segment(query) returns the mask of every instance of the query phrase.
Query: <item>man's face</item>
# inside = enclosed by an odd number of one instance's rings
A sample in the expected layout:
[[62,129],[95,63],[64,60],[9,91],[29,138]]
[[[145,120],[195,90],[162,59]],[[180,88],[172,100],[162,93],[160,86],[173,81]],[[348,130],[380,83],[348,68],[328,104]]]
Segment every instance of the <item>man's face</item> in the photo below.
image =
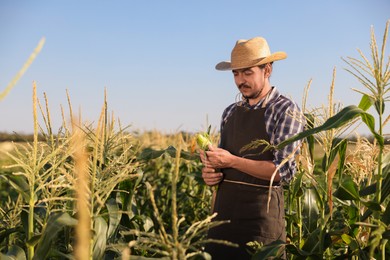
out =
[[257,66],[255,67],[247,68],[243,69],[233,70],[234,79],[237,86],[243,97],[249,99],[249,100],[253,99],[257,99],[262,93],[262,91],[265,85],[265,68],[260,68]]

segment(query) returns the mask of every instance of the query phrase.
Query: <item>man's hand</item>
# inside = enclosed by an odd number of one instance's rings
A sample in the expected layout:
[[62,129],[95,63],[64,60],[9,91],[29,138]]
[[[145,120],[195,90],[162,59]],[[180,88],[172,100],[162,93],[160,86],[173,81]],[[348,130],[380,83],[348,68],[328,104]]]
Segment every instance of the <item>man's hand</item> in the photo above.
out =
[[226,150],[221,148],[217,148],[210,145],[209,149],[206,153],[207,157],[205,162],[204,163],[206,167],[211,168],[218,169],[227,168],[231,168],[233,163],[233,160],[236,158],[231,153]]
[[215,169],[211,168],[204,167],[202,170],[202,177],[204,181],[208,186],[212,186],[216,185],[220,182],[222,181],[223,175],[221,172],[216,172]]
[[198,151],[202,162],[204,166],[202,170],[202,177],[204,181],[208,186],[212,186],[216,185],[220,182],[221,182],[223,178],[223,174],[215,169],[217,169],[218,168],[214,168],[209,160],[208,155],[207,153],[211,150],[215,150],[216,148],[212,147],[214,146],[209,145],[209,151],[206,152],[202,150]]

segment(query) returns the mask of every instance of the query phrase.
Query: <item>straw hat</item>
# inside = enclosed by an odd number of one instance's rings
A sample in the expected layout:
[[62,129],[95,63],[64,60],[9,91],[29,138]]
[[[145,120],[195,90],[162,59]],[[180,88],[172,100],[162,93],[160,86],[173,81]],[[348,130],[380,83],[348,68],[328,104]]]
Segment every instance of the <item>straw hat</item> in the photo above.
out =
[[264,64],[274,61],[284,59],[288,56],[285,52],[279,52],[271,53],[267,42],[264,38],[260,37],[256,37],[248,40],[237,40],[236,44],[231,53],[231,62],[225,61],[218,63],[215,68],[218,70],[230,70],[247,68]]

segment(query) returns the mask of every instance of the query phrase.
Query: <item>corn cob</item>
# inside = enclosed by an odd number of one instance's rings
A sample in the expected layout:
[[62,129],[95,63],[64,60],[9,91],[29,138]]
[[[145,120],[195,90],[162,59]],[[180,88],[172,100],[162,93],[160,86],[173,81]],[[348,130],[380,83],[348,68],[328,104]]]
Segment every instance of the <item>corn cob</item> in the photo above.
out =
[[[209,145],[213,145],[212,144],[210,136],[210,130],[211,126],[209,126],[207,132],[201,133],[197,133],[196,136],[196,141],[198,146],[203,152],[205,157],[207,158],[206,150],[207,152],[209,149]],[[216,194],[218,189],[218,185],[215,185],[211,187],[212,193],[211,212],[213,212],[213,210],[215,202]],[[220,171],[218,170],[216,169],[216,171]]]
[[199,133],[196,134],[196,141],[199,148],[204,151],[205,157],[206,155],[206,151],[210,150],[209,149],[209,145],[212,145],[210,134],[211,125],[210,125],[207,130],[207,132]]
[[210,139],[210,137],[208,133],[198,133],[196,136],[196,141],[199,147],[200,148],[204,151],[207,151],[209,149],[209,145],[213,144],[212,143]]

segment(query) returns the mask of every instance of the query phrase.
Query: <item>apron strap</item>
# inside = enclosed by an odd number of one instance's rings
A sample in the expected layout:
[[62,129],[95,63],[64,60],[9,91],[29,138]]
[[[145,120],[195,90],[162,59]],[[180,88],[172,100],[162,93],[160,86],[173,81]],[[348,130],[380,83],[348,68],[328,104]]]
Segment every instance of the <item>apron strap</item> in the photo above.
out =
[[[224,179],[223,181],[226,182],[237,184],[246,185],[256,187],[265,188],[269,188],[269,186],[257,184],[244,182],[240,181],[237,181]],[[282,186],[278,185],[273,185],[272,188],[279,188]]]

